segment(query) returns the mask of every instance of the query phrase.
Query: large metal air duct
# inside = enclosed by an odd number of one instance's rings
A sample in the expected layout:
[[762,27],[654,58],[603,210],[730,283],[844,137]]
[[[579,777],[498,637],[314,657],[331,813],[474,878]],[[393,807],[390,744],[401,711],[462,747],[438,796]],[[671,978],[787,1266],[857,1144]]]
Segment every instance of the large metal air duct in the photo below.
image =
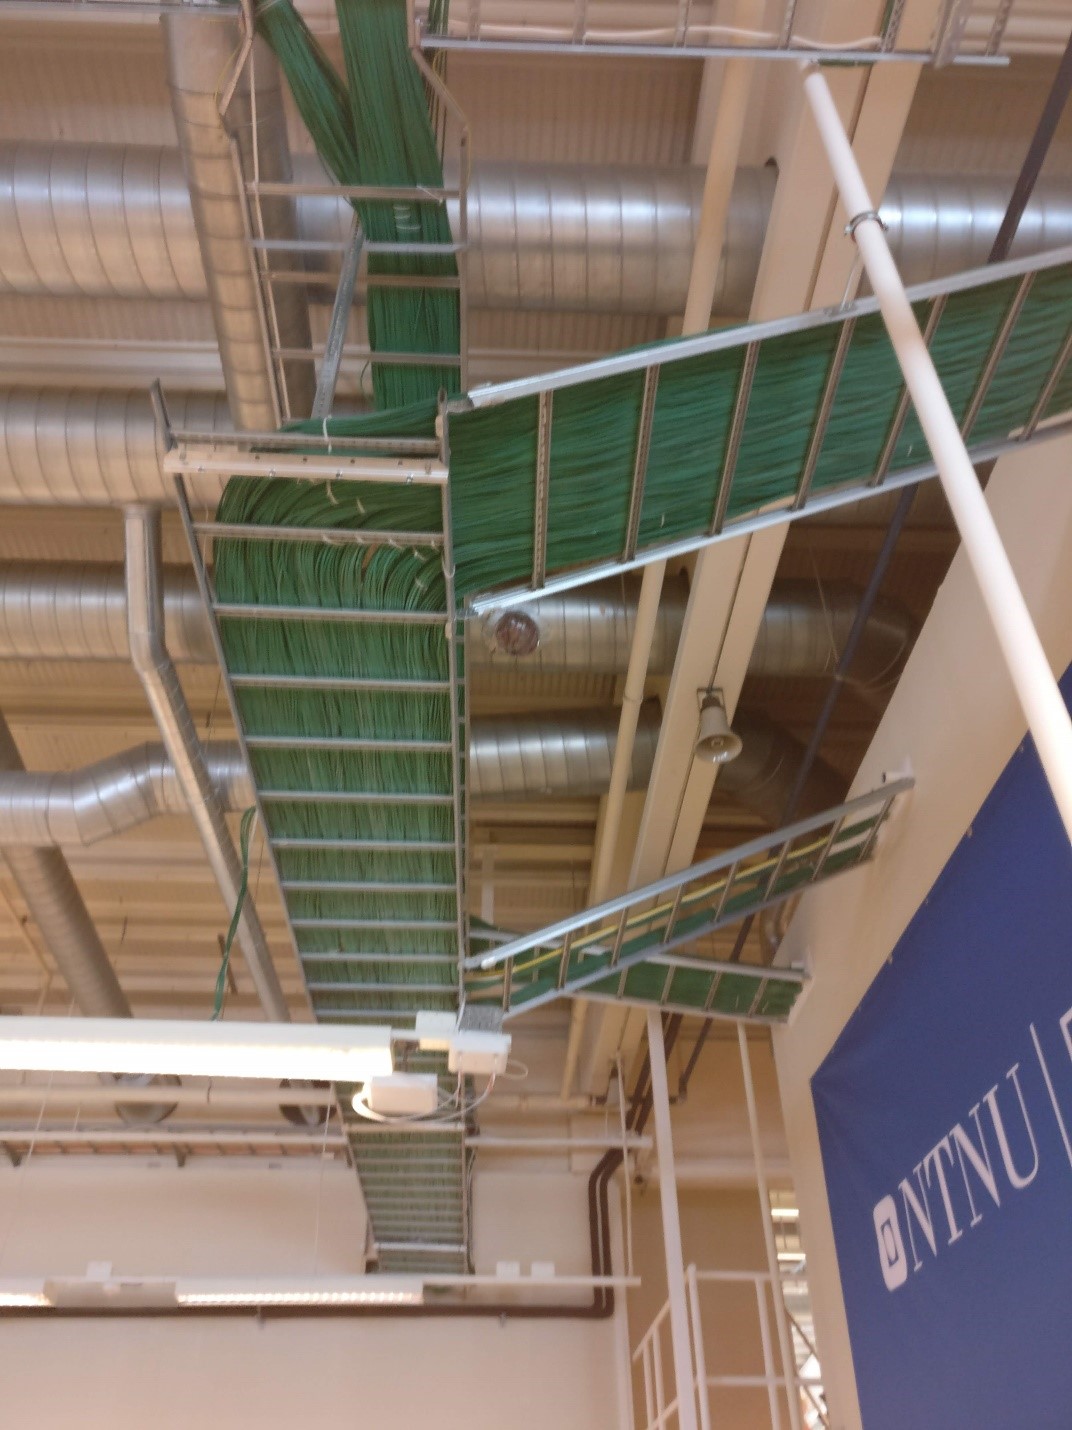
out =
[[[146,744],[67,773],[26,772],[11,766],[0,777],[0,845],[10,854],[25,846],[84,846],[123,833],[159,815],[188,813],[183,783],[163,746]],[[606,793],[617,730],[617,711],[563,711],[534,717],[507,716],[473,720],[468,762],[472,796],[482,799],[527,799],[547,796],[590,798]],[[741,713],[733,723],[744,744],[740,757],[720,769],[718,787],[774,826],[778,824],[804,749],[791,735],[765,717]],[[239,745],[222,741],[202,747],[202,755],[215,800],[223,811],[245,808],[254,797]],[[650,778],[660,726],[659,702],[652,700],[642,706],[629,787],[642,788]],[[802,818],[837,803],[845,792],[843,778],[820,762],[804,794],[799,814]]]
[[[119,565],[11,562],[0,565],[0,659],[126,659],[129,654],[124,576]],[[473,630],[469,646],[471,669],[554,672],[569,670],[618,675],[626,668],[635,619],[638,582],[631,577],[592,584],[521,608],[538,632],[540,645],[530,657],[509,657],[494,649],[494,617]],[[818,584],[791,581],[775,583],[748,668],[751,676],[828,676],[841,652],[857,608],[859,594],[847,583]],[[208,619],[192,573],[183,568],[165,568],[162,581],[167,645],[174,661],[209,663],[216,660]],[[915,637],[915,622],[900,605],[880,599],[868,623],[854,663],[853,679],[873,684],[897,672]],[[684,578],[669,578],[665,584],[649,669],[655,675],[670,674],[685,612],[688,588]]]
[[[120,564],[57,562],[4,562],[0,564],[0,658],[58,660],[129,660],[126,576]],[[164,567],[162,583],[166,646],[174,662],[215,664],[217,660],[209,619],[191,567]]]
[[[54,847],[6,847],[0,836],[0,847],[18,891],[58,968],[78,1009],[87,1016],[128,1017],[132,1012],[62,853]],[[0,716],[0,770],[7,772],[2,778],[18,779],[25,767],[6,722]],[[52,841],[42,840],[44,846]]]
[[[195,229],[215,324],[229,406],[236,425],[243,430],[273,430],[286,415],[305,416],[312,409],[313,373],[309,362],[287,364],[286,377],[292,412],[282,410],[269,343],[276,340],[284,348],[310,349],[311,343],[307,299],[301,287],[274,285],[277,332],[271,334],[264,315],[248,238],[241,175],[258,173],[261,181],[287,181],[291,176],[280,72],[274,56],[263,41],[255,39],[252,60],[243,69],[225,117],[220,117],[219,100],[242,46],[239,28],[234,18],[172,13],[163,21],[172,104]],[[291,199],[262,196],[258,202],[266,237],[291,240],[297,235],[296,213]],[[251,71],[256,77],[255,111],[250,86]]]
[[[526,798],[543,796],[592,797],[607,793],[618,727],[618,712],[614,709],[550,714],[531,717],[506,716],[473,720],[470,732],[468,771],[470,795],[478,799]],[[660,722],[657,701],[644,706],[634,745],[630,787],[645,785],[653,766]]]
[[[132,393],[19,387],[0,390],[0,503],[91,506],[121,506],[140,501],[174,501],[173,487],[161,470],[162,453],[147,390]],[[214,394],[168,394],[169,411],[176,427],[212,431],[232,428],[225,398]],[[226,482],[226,475],[202,474],[187,478],[187,490],[196,505],[215,508]]]
[[[125,517],[128,637],[131,660],[137,673],[196,826],[228,912],[238,906],[242,875],[241,865],[225,821],[219,794],[210,776],[183,689],[164,642],[164,607],[161,586],[161,520],[157,508],[131,507]],[[269,951],[267,939],[251,901],[247,897],[238,920],[237,939],[259,997],[270,1020],[288,1022],[289,1013]]]
[[[473,721],[470,742],[470,787],[474,798],[590,797],[606,793],[617,735],[618,711],[561,712],[528,718],[506,717]],[[790,733],[765,717],[739,711],[733,723],[744,744],[740,757],[720,768],[717,787],[774,827],[778,825],[804,750]],[[645,701],[639,716],[629,788],[643,788],[650,780],[661,720],[658,701]],[[809,780],[800,807],[800,818],[838,803],[844,794],[845,779],[820,761]]]
[[[476,307],[680,314],[685,303],[704,175],[694,168],[497,163],[475,166],[469,191],[469,302]],[[205,299],[208,289],[179,151],[156,147],[8,141],[0,144],[0,211],[11,219],[0,223],[0,291],[33,295]],[[881,207],[892,249],[908,282],[923,281],[984,262],[1006,207],[1012,183],[981,176],[894,174]],[[737,171],[713,310],[727,317],[748,312],[777,177],[770,167]],[[1013,257],[1072,243],[1072,185],[1062,179],[1038,184],[1016,235]],[[299,196],[295,210],[265,211],[281,237],[291,232],[321,244],[346,242],[351,210],[341,198]],[[324,182],[318,164],[298,158],[296,177]],[[313,268],[338,263],[338,257],[310,251],[305,260]],[[285,322],[293,319],[308,345],[308,320],[287,308]],[[275,76],[267,69],[265,101],[277,102]],[[277,299],[289,304],[298,290],[276,286]],[[330,299],[330,287],[312,285],[311,296]],[[238,319],[229,296],[225,330]],[[243,342],[261,344],[259,333],[246,332]],[[214,245],[211,250],[213,265],[223,261]],[[257,361],[256,347],[243,361]],[[258,84],[258,115],[264,116]],[[285,169],[285,149],[276,161]]]
[[[0,846],[10,852],[15,846],[87,846],[122,833],[161,815],[187,815],[189,810],[181,782],[163,744],[146,744],[69,772],[10,772],[0,775]],[[253,797],[249,775],[238,743],[221,742],[204,746],[202,751],[209,778],[221,807],[232,812],[249,806]]]

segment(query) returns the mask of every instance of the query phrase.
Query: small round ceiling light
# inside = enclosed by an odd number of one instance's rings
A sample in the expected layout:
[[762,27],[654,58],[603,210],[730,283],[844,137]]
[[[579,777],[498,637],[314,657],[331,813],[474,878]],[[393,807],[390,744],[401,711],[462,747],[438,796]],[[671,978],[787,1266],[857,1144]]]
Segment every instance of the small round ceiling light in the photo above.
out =
[[709,689],[702,692],[698,735],[695,746],[695,757],[719,766],[738,758],[742,749],[742,740],[730,727],[721,690]]
[[486,638],[492,651],[512,658],[521,658],[533,655],[540,645],[540,628],[535,616],[523,609],[510,609],[492,616],[486,626]]

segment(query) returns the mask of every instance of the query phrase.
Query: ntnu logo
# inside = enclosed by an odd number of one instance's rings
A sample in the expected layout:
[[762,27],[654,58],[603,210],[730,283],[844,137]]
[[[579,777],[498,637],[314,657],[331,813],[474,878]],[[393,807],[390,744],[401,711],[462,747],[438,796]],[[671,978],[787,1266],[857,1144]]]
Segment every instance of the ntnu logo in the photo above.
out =
[[[943,1246],[951,1246],[983,1219],[983,1207],[1002,1207],[1002,1197],[1024,1189],[1035,1180],[1039,1167],[1038,1144],[1026,1109],[1017,1063],[1006,1073],[1005,1084],[997,1084],[971,1109],[964,1123],[958,1121],[926,1154],[914,1168],[912,1175],[899,1181],[896,1195],[885,1195],[874,1206],[873,1217],[881,1269],[887,1290],[893,1291],[907,1282],[910,1267],[917,1274],[925,1264],[921,1253],[924,1243],[934,1258]],[[999,1093],[1013,1119],[1009,1129]],[[1013,1089],[1019,1112],[1014,1113]]]

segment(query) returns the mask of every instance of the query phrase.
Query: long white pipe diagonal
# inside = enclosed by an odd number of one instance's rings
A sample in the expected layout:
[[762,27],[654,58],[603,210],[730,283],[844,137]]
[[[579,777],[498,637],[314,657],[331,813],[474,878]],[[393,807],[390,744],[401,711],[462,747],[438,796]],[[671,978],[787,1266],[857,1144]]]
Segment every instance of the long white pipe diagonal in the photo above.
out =
[[911,307],[847,135],[822,72],[812,64],[804,66],[804,89],[822,138],[853,234],[966,551],[1068,836],[1072,842],[1072,723],[936,370]]

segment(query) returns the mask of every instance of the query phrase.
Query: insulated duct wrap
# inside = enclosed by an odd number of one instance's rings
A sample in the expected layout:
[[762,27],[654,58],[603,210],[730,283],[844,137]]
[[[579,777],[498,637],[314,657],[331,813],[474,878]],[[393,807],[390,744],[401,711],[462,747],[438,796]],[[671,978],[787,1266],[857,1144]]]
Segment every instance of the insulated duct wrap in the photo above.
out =
[[[700,168],[493,163],[474,166],[469,193],[469,303],[478,308],[629,312],[675,317],[684,309],[704,178]],[[0,144],[0,272],[0,291],[32,295],[201,299],[209,295],[180,152],[159,147],[8,140]],[[880,208],[905,282],[918,282],[984,263],[1011,193],[1011,183],[979,176],[894,174]],[[748,313],[777,178],[774,169],[740,168],[735,178],[713,309],[727,317]],[[1039,182],[1016,235],[1012,257],[1072,243],[1072,185],[1055,178]],[[284,235],[343,246],[353,212],[342,198],[299,194],[292,209],[270,200],[264,212]],[[319,162],[297,155],[293,166],[298,179],[323,183]],[[338,268],[339,254],[311,251],[305,261],[313,269]],[[262,71],[257,50],[258,78],[265,77],[266,101],[279,94],[270,70]],[[330,300],[330,287],[312,285],[311,297]],[[307,322],[299,310],[294,318],[307,343]],[[457,204],[447,205],[457,233]],[[276,165],[286,169],[285,150]]]

